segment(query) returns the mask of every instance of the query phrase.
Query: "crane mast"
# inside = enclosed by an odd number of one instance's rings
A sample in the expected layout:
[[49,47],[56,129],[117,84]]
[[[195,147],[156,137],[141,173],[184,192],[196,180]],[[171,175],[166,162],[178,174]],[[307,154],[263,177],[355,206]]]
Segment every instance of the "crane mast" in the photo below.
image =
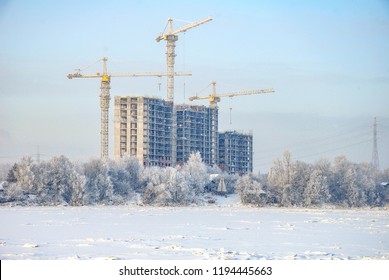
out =
[[167,100],[173,102],[174,100],[174,73],[175,55],[176,57],[175,50],[175,43],[178,39],[178,35],[175,35],[181,32],[185,32],[190,29],[198,26],[212,20],[211,16],[206,18],[187,25],[176,30],[173,30],[173,19],[171,18],[168,19],[167,27],[168,27],[167,33],[161,35],[155,38],[158,43],[162,40],[166,41],[167,52],[166,53],[167,75]]
[[[134,73],[118,73],[116,74],[108,73],[107,68],[107,59],[108,58],[104,57],[101,59],[102,63],[102,73],[98,73],[90,75],[84,75],[81,73],[81,69],[77,69],[75,73],[67,75],[68,79],[79,78],[101,78],[100,93],[101,124],[101,128],[100,132],[101,136],[101,141],[100,150],[101,148],[100,156],[102,160],[108,160],[109,156],[109,119],[110,95],[110,85],[111,77],[143,77],[158,76],[156,77],[166,76],[167,74],[163,72],[156,72]],[[174,75],[181,76],[189,76],[192,74],[188,72],[184,73],[174,73]]]
[[[168,19],[167,28],[167,32],[156,37],[156,41],[159,42],[162,40],[166,40],[166,46],[167,50],[166,53],[167,75],[167,101],[174,102],[174,78],[175,74],[174,70],[175,58],[175,43],[178,39],[178,33],[185,32],[190,29],[198,26],[212,20],[211,16],[203,19],[186,25],[173,31],[173,19],[171,18]],[[172,165],[174,166],[176,163],[176,157],[177,141],[176,137],[177,129],[177,122],[176,118],[175,107],[173,107],[173,134],[172,157]]]
[[104,160],[108,160],[109,156],[109,140],[108,142],[109,134],[109,116],[110,94],[110,78],[107,74],[107,64],[106,66],[107,59],[105,56],[103,59],[103,70],[100,89],[101,89],[100,99],[101,117],[101,158]]

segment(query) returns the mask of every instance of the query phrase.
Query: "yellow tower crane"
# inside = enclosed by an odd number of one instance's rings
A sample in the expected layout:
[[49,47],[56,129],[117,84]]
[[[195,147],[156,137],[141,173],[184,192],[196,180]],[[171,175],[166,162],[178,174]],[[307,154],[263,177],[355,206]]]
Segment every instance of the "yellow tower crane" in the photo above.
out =
[[[166,28],[160,35],[156,37],[156,41],[159,42],[162,40],[165,40],[167,49],[166,53],[167,73],[167,101],[174,102],[174,76],[175,52],[175,43],[178,39],[178,33],[182,32],[186,32],[188,30],[210,21],[213,20],[209,15],[209,17],[203,19],[186,25],[175,30],[173,30],[173,19],[169,17],[167,24],[167,32],[165,32]],[[176,128],[175,106],[173,112],[173,133],[172,156],[172,165],[174,166],[176,163],[176,135],[177,126]]]
[[176,57],[175,50],[175,42],[179,39],[177,34],[181,32],[185,32],[190,29],[198,26],[212,20],[211,16],[203,19],[189,24],[175,30],[173,30],[173,19],[171,18],[168,19],[167,28],[167,32],[156,37],[156,41],[159,42],[162,40],[166,41],[167,50],[166,54],[167,70],[167,100],[173,102],[174,100],[174,73],[175,55]]
[[197,95],[189,97],[190,102],[191,101],[198,100],[209,99],[210,103],[210,108],[215,108],[217,107],[217,103],[220,102],[222,97],[232,97],[246,95],[260,94],[271,93],[275,93],[274,89],[262,89],[250,90],[235,92],[226,93],[218,94],[216,92],[216,82],[214,81],[211,83],[212,87],[212,91],[210,95],[206,96],[199,96]]
[[218,150],[217,129],[218,131],[217,103],[220,102],[222,97],[231,97],[247,95],[260,94],[272,93],[276,92],[272,89],[259,89],[242,91],[226,93],[218,94],[216,92],[216,82],[214,81],[211,83],[212,87],[212,91],[210,95],[206,96],[199,96],[197,95],[189,97],[189,101],[209,99],[210,105],[209,105],[212,110],[212,121],[211,119],[212,131],[211,139],[212,147],[212,163],[216,165],[218,156],[217,154]]
[[[164,72],[154,72],[132,73],[108,73],[107,68],[107,58],[103,57],[101,60],[103,65],[102,69],[102,73],[90,74],[86,75],[81,73],[82,69],[76,69],[76,73],[67,75],[68,79],[79,78],[101,78],[101,87],[100,85],[101,92],[100,97],[101,119],[101,160],[108,160],[109,156],[109,146],[108,142],[109,122],[110,86],[111,77],[151,77],[153,76],[160,77],[168,75]],[[173,75],[180,76],[190,76],[192,73],[173,73]]]

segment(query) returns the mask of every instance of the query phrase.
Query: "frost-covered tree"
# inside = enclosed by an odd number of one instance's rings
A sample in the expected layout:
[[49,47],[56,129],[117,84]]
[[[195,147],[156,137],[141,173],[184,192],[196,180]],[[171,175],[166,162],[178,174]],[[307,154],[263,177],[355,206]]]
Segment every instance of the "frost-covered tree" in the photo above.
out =
[[153,185],[157,185],[164,181],[163,177],[164,177],[163,171],[162,168],[155,166],[151,166],[145,168],[142,173],[142,180],[147,183],[152,183]]
[[46,204],[53,204],[64,203],[72,205],[76,205],[83,204],[84,182],[84,178],[76,171],[75,166],[71,163],[69,159],[64,156],[53,157],[45,166],[46,170],[43,180],[47,185],[40,190],[40,195]]
[[46,184],[46,188],[44,189],[43,196],[45,199],[51,203],[70,202],[72,189],[69,183],[69,175],[72,171],[72,166],[69,160],[63,156],[55,157],[50,160],[47,165]]
[[142,181],[142,177],[143,167],[139,160],[136,157],[128,156],[121,159],[119,163],[111,162],[109,168],[109,175],[111,179],[113,186],[113,190],[115,195],[119,195],[125,199],[131,198],[134,194],[134,192],[142,192],[145,186],[144,182]]
[[16,176],[18,167],[17,163],[14,163],[12,167],[9,169],[6,180],[7,180],[7,182],[11,183],[15,183],[17,180]]
[[[346,203],[347,195],[347,184],[350,183],[346,181],[351,179],[350,174],[351,176],[352,163],[348,161],[348,159],[344,156],[339,156],[334,159],[334,163],[332,169],[333,176],[330,185],[331,202],[334,204],[342,204]],[[345,177],[348,172],[348,178]]]
[[28,193],[33,193],[34,191],[34,178],[35,176],[33,170],[33,161],[30,156],[26,156],[21,159],[21,161],[17,164],[17,168],[14,172],[15,178],[16,179],[15,188],[19,188],[23,190],[23,192]]
[[121,165],[127,173],[128,174],[128,178],[130,185],[131,189],[138,192],[142,191],[142,190],[144,186],[142,179],[143,166],[137,157],[126,157],[122,160]]
[[244,204],[252,204],[258,206],[264,206],[266,203],[267,195],[262,186],[260,182],[254,178],[255,177],[247,173],[247,175],[240,176],[236,182],[235,187],[236,192],[239,194],[241,201]]
[[191,154],[187,162],[184,166],[183,169],[188,175],[188,184],[194,191],[196,195],[200,195],[199,194],[204,192],[204,189],[206,185],[209,181],[209,175],[207,172],[207,166],[202,160],[201,156],[199,152],[196,152]]
[[133,191],[131,185],[131,181],[128,173],[122,165],[115,162],[110,162],[109,167],[108,174],[111,180],[113,188],[113,192],[115,196],[119,196],[126,200],[128,198],[132,195],[130,195]]
[[379,204],[380,198],[376,187],[377,183],[378,174],[374,167],[369,164],[355,164],[348,161],[345,156],[342,156],[335,158],[333,170],[333,179],[330,185],[331,200],[333,203],[346,205],[350,207],[359,207],[367,205],[372,205]]
[[289,192],[290,196],[290,201],[292,205],[295,205],[302,206],[304,202],[304,193],[311,174],[311,166],[308,164],[304,162],[300,161],[295,161],[292,166],[291,181],[291,187]]
[[102,202],[107,203],[111,203],[113,195],[113,185],[109,175],[109,170],[108,163],[103,161],[99,159],[94,159],[84,165],[84,174],[86,178],[85,187],[86,202],[89,204],[93,204]]
[[7,179],[9,172],[10,171],[12,166],[10,165],[12,164],[6,163],[2,163],[4,164],[0,164],[0,182],[4,181],[8,181],[9,182]]
[[322,170],[318,169],[314,169],[310,175],[309,180],[305,189],[304,194],[304,205],[308,206],[313,205],[322,205],[328,202],[330,197],[328,181],[326,176],[324,175]]
[[[81,165],[75,165],[63,156],[52,158],[49,162],[34,163],[30,157],[23,158],[9,169],[7,180],[9,184],[2,193],[2,202],[15,202],[24,205],[31,203],[49,205],[57,204],[78,205],[101,203],[124,203],[138,193],[142,198],[143,204],[160,205],[186,205],[198,201],[200,194],[204,193],[206,187],[208,192],[215,191],[222,175],[227,188],[228,193],[238,192],[243,203],[259,205],[268,204],[286,206],[293,205],[318,206],[329,203],[350,207],[377,206],[385,205],[389,200],[389,195],[386,184],[389,180],[389,168],[381,173],[370,164],[364,163],[350,163],[345,156],[336,157],[332,165],[328,160],[321,159],[312,165],[302,162],[292,160],[290,153],[286,151],[281,158],[275,161],[267,176],[260,175],[256,177],[251,174],[242,176],[224,174],[217,168],[207,167],[202,161],[199,153],[192,154],[189,160],[184,166],[175,168],[143,167],[137,159],[129,157],[118,163],[93,160]],[[3,171],[3,177],[8,173]]]
[[389,182],[389,168],[387,168],[383,170],[378,176],[378,182],[382,183],[383,182]]
[[41,200],[40,203],[45,204],[45,203],[44,199],[48,190],[49,179],[50,180],[48,172],[49,170],[48,164],[45,162],[41,162],[37,164],[34,167],[33,171],[35,175],[34,178],[34,187],[36,190],[36,192]]
[[357,181],[360,185],[360,187],[363,191],[363,204],[366,205],[377,206],[381,204],[382,199],[377,186],[379,185],[379,172],[372,164],[366,163],[360,163],[357,167]]
[[362,197],[362,193],[357,181],[357,176],[355,168],[351,168],[346,171],[344,184],[344,188],[346,192],[346,198],[345,202],[351,207],[360,206],[362,202],[361,195]]
[[377,183],[376,181],[376,186],[377,196],[378,194],[377,201],[376,199],[378,205],[389,205],[389,189],[388,185],[389,181],[389,168],[385,169],[378,175]]
[[172,205],[186,205],[194,201],[194,189],[189,186],[187,178],[188,174],[183,170],[170,167],[163,168],[155,167],[149,167],[144,170],[144,180],[148,183],[142,197],[143,203],[147,204],[163,206]]
[[196,200],[196,196],[195,191],[189,184],[187,179],[188,175],[186,171],[182,169],[178,169],[176,174],[175,187],[173,190],[173,200],[175,204],[186,205],[192,203]]
[[[288,206],[290,205],[299,206],[315,204],[320,204],[326,202],[329,196],[327,193],[328,185],[327,175],[329,172],[328,162],[324,160],[319,161],[313,166],[301,161],[293,161],[290,152],[286,151],[281,159],[276,160],[271,168],[267,178],[268,180],[269,187],[267,192],[271,198],[270,200],[274,202],[278,201],[277,196],[279,197],[279,203],[283,206]],[[319,199],[318,195],[323,195],[323,198]]]
[[85,183],[86,181],[85,176],[80,175],[76,173],[75,173],[73,178],[72,181],[72,194],[70,200],[70,204],[74,206],[78,206],[85,205]]
[[173,168],[169,168],[169,170],[163,169],[159,167],[149,167],[144,170],[143,176],[147,184],[146,188],[142,196],[142,202],[146,204],[157,205],[168,205],[172,198],[172,194],[171,190],[172,180],[174,180],[174,174]]
[[328,159],[324,158],[321,158],[314,163],[313,168],[314,170],[318,170],[322,175],[329,177],[331,174],[331,163]]
[[269,172],[268,176],[268,180],[271,185],[272,186],[277,189],[280,195],[280,204],[284,206],[291,205],[292,179],[294,174],[293,163],[290,152],[289,151],[285,151],[281,160],[279,159],[275,160],[275,161]]

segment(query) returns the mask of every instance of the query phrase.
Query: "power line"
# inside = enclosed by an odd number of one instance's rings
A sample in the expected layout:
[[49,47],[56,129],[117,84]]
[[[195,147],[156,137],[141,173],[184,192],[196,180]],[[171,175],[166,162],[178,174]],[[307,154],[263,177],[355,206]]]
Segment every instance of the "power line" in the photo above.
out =
[[[345,127],[339,126],[340,130],[337,130],[332,133],[322,136],[318,136],[311,138],[305,140],[307,141],[300,142],[296,145],[292,145],[292,148],[286,147],[285,146],[270,150],[269,149],[260,151],[255,153],[257,156],[253,159],[257,166],[266,166],[271,165],[274,161],[273,155],[276,153],[280,153],[287,149],[293,152],[298,152],[302,150],[307,150],[311,151],[297,157],[299,160],[337,151],[373,142],[378,142],[379,137],[377,128],[375,132],[375,137],[371,138],[371,131],[366,128],[372,126],[360,123],[356,125],[348,125]],[[389,117],[383,117],[376,121],[376,127],[378,123],[383,125],[389,121]],[[327,146],[335,146],[331,148]],[[378,150],[377,155],[378,157]]]
[[[333,130],[328,134],[312,137],[304,136],[304,141],[301,141],[297,144],[293,144],[294,149],[301,147],[306,148],[310,145],[318,146],[316,145],[322,146],[321,142],[325,144],[336,142],[333,144],[347,140],[350,138],[356,138],[366,136],[370,136],[370,132],[366,129],[368,124],[358,124],[357,126],[353,125],[352,126],[348,125],[347,129],[342,128]],[[269,149],[263,150],[259,150],[260,154],[267,153],[272,153],[275,150],[285,150],[285,146],[280,146],[280,147],[273,149],[273,151],[269,151]],[[313,129],[308,130],[299,130],[299,134],[305,135],[307,131],[312,131]],[[319,130],[317,129],[323,130],[322,126],[317,128],[313,130]]]
[[[296,151],[307,150],[314,150],[321,149],[324,147],[340,145],[344,144],[357,139],[364,139],[367,141],[371,141],[371,134],[367,131],[354,131],[345,134],[341,134],[329,136],[322,136],[311,139],[307,139],[307,140],[294,145],[288,145],[290,150]],[[255,152],[263,156],[270,155],[275,153],[284,151],[287,147],[284,146],[279,148],[270,150]]]
[[[331,149],[325,150],[318,152],[307,154],[302,156],[298,156],[297,159],[301,159],[300,160],[309,158],[328,153],[345,149],[356,146],[364,144],[371,142],[371,140],[366,140],[343,146]],[[268,161],[267,163],[257,164],[259,166],[263,166],[272,164],[275,161],[273,160],[272,162]],[[254,161],[256,160],[255,158]]]

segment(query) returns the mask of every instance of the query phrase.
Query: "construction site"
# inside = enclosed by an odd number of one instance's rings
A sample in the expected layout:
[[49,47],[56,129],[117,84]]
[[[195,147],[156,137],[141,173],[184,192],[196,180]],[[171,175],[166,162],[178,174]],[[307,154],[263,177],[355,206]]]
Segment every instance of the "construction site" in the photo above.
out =
[[219,125],[218,103],[222,98],[258,94],[273,93],[274,89],[258,89],[224,93],[216,93],[216,82],[211,82],[212,90],[207,96],[194,95],[189,97],[189,101],[208,100],[210,106],[186,104],[174,104],[174,76],[191,76],[190,72],[175,72],[174,68],[175,60],[175,44],[178,39],[178,34],[205,23],[212,21],[211,16],[173,30],[173,19],[169,18],[164,31],[155,38],[157,42],[166,41],[166,72],[120,73],[110,73],[107,69],[107,57],[102,58],[102,72],[94,74],[84,74],[82,69],[76,69],[76,72],[67,76],[69,79],[78,78],[97,78],[101,79],[100,107],[101,111],[101,160],[109,160],[108,142],[109,136],[109,129],[110,85],[112,77],[167,77],[167,96],[166,100],[157,97],[139,96],[114,96],[114,159],[119,162],[121,158],[128,156],[136,157],[145,166],[156,166],[163,167],[181,165],[187,161],[192,153],[199,152],[204,163],[213,167],[217,166],[229,174],[246,174],[253,171],[253,134],[234,131],[219,132]]
[[[173,107],[173,103],[157,98],[138,96],[115,96],[114,117],[114,159],[119,160],[128,155],[136,157],[146,166],[158,166],[163,167],[167,166],[182,165],[188,160],[191,153],[200,152],[204,163],[211,166],[217,166],[231,174],[245,174],[253,171],[253,163],[252,134],[239,133],[235,131],[218,132],[218,123],[217,116],[217,108],[212,108],[205,106],[180,104]],[[175,121],[176,129],[172,126]]]

